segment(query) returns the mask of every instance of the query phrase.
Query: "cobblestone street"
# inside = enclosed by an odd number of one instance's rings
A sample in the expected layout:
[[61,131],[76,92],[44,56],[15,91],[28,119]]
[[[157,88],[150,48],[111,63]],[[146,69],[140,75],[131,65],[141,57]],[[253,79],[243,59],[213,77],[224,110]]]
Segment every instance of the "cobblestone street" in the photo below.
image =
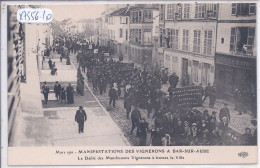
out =
[[[92,90],[92,84],[88,83],[89,87],[103,106],[106,108],[110,115],[118,126],[119,126],[129,141],[132,145],[138,145],[139,141],[139,140],[136,136],[136,135],[135,131],[132,136],[131,133],[131,120],[126,118],[126,112],[124,108],[124,100],[120,99],[116,101],[116,106],[117,107],[113,108],[108,105],[109,101],[108,90],[107,88],[107,92],[102,95],[99,94],[99,93]],[[235,110],[234,109],[234,105],[231,103],[229,103],[230,114],[231,116],[231,121],[229,125],[231,134],[238,137],[245,132],[245,128],[250,127],[251,125],[251,119],[253,119],[250,114],[247,113],[242,115],[236,115],[239,113]],[[219,123],[219,117],[218,117],[220,110],[223,106],[223,104],[222,100],[217,100],[213,108],[210,108],[208,104],[209,104],[209,99],[206,99],[205,103],[203,103],[203,107],[199,107],[195,108],[202,112],[205,110],[208,110],[210,115],[213,111],[217,112],[216,117],[217,115],[217,120]],[[140,109],[142,117],[144,117],[149,124],[150,128],[154,125],[154,121],[152,117],[148,118],[147,115],[147,111],[143,109]],[[72,59],[72,62],[76,65],[77,65],[76,60],[76,55],[71,55]],[[151,139],[150,138],[150,134],[148,134],[147,143],[148,144],[150,144]],[[164,88],[168,86],[164,84],[161,91],[165,93]],[[83,72],[84,78],[85,76],[85,81],[87,81],[86,73],[85,75]],[[152,116],[153,114],[150,115]]]

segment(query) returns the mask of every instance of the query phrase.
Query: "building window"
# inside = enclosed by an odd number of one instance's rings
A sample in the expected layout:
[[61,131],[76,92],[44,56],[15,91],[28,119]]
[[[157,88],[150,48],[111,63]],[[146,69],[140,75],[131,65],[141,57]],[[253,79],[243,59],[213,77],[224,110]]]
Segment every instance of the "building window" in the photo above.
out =
[[[132,15],[132,21],[133,23],[137,23],[138,21],[138,11],[134,12],[133,11],[131,17]],[[140,10],[140,12],[141,12],[141,11]]]
[[133,24],[134,22],[134,12],[131,12],[130,16],[130,20]]
[[120,31],[119,36],[121,39],[123,36],[123,29],[121,28],[118,30]]
[[139,11],[138,14],[138,22],[141,22],[142,15],[142,11]]
[[144,32],[144,43],[149,43],[150,45],[151,41],[151,32]]
[[204,54],[207,55],[212,55],[212,43],[213,31],[211,30],[205,30],[204,33]]
[[160,21],[164,20],[164,5],[160,5],[159,8],[159,13]]
[[168,29],[168,37],[167,48],[172,48],[172,29]]
[[236,36],[236,28],[231,28],[231,32],[230,43],[230,51],[234,53],[235,53],[236,45],[235,41],[237,40],[235,40]]
[[151,11],[147,10],[148,11],[144,11],[145,15],[145,18],[150,19],[152,19],[152,15]]
[[254,3],[250,3],[249,6],[249,15],[253,15],[256,14],[256,4]]
[[174,16],[174,4],[167,4],[167,20],[172,20]]
[[168,31],[169,35],[169,48],[171,48],[175,50],[178,50],[178,37],[179,31],[175,29],[171,29]]
[[231,11],[232,15],[236,15],[237,11],[237,4],[236,3],[232,3],[232,10]]
[[126,16],[126,24],[128,24],[128,18]]
[[167,7],[167,20],[171,20],[180,19],[181,17],[181,13],[182,9],[181,4],[168,4]]
[[251,55],[253,54],[253,50],[255,34],[255,28],[251,27],[234,27],[232,28],[231,29],[230,46],[230,50],[232,53],[241,54],[247,54]]
[[197,3],[195,7],[195,18],[204,18],[205,16],[205,4],[201,3]]
[[217,4],[206,4],[206,16],[207,18],[211,18],[215,19],[217,15]]
[[199,30],[194,30],[193,46],[193,52],[198,53],[200,53],[200,49],[201,35],[201,31]]
[[166,30],[164,29],[162,29],[162,47],[166,47]]
[[197,61],[193,61],[192,72],[192,81],[196,83],[198,83],[198,76],[199,62]]
[[135,40],[136,38],[135,42],[138,43],[138,29],[135,29]]
[[183,34],[182,49],[184,51],[188,51],[189,49],[189,30],[183,30]]
[[128,40],[128,29],[126,29],[126,40]]
[[183,18],[185,19],[189,19],[190,17],[190,4],[184,4],[184,9]]
[[152,19],[152,11],[148,11],[148,19]]
[[256,4],[254,3],[232,3],[232,15],[241,16],[255,15],[256,13]]
[[139,29],[139,37],[138,35],[139,39],[139,44],[141,44],[141,37],[142,33],[141,35],[141,29]]
[[178,50],[178,45],[179,37],[178,39],[179,35],[179,30],[177,30],[173,29],[172,32],[172,47],[174,50]]
[[127,24],[126,21],[127,23],[127,18],[121,17],[120,18],[120,24]]

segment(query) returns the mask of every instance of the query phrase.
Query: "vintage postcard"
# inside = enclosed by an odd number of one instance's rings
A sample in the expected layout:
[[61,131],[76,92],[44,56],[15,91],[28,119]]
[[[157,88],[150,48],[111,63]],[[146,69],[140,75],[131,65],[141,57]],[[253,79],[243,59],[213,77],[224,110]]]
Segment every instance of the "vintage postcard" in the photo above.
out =
[[2,30],[2,41],[6,43],[1,55],[3,64],[7,64],[6,79],[7,85],[5,89],[7,102],[6,117],[8,124],[8,166],[34,165],[79,165],[174,164],[257,164],[257,79],[256,75],[257,39],[257,2],[241,2],[186,2],[148,1],[140,2],[120,1],[112,3],[96,1],[86,2],[12,2],[2,2],[2,22],[6,29]]

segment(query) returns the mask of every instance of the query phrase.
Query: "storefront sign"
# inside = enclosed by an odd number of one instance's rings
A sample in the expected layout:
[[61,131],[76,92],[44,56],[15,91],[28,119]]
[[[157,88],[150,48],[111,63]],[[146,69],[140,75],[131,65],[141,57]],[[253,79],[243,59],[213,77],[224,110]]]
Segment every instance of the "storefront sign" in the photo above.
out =
[[247,58],[236,56],[232,56],[216,54],[216,62],[217,64],[221,64],[233,67],[243,68],[250,69],[254,69],[256,65],[256,60],[253,58]]

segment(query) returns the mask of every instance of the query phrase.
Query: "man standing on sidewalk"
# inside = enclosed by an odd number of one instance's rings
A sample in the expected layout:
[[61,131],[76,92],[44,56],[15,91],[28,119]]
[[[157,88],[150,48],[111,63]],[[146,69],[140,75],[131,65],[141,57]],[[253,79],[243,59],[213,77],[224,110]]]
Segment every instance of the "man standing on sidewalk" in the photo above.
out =
[[85,111],[81,105],[79,108],[80,109],[76,111],[75,120],[78,124],[78,130],[80,134],[81,132],[84,133],[84,123],[87,119],[87,115]]
[[57,82],[59,81],[56,81],[54,86],[54,90],[55,96],[58,102],[60,99],[61,85]]
[[52,61],[53,60],[49,59],[48,64],[49,64],[49,68],[52,69]]
[[47,86],[47,82],[45,81],[43,86],[42,87],[42,92],[44,96],[45,101],[46,105],[48,101],[49,87]]

